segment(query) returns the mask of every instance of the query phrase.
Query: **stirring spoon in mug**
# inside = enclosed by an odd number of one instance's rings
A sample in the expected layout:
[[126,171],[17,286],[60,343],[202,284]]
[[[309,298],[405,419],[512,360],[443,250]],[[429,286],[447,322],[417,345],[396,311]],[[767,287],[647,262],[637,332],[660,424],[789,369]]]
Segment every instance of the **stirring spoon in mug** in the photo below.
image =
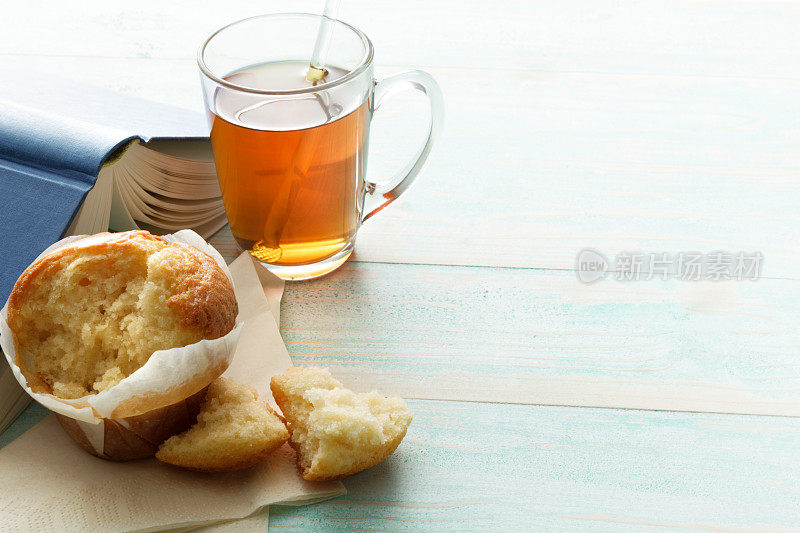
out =
[[321,20],[310,64],[306,77],[306,80],[315,85],[324,80],[328,72],[325,68],[333,27],[332,21],[336,19],[341,0],[326,0],[325,6]]

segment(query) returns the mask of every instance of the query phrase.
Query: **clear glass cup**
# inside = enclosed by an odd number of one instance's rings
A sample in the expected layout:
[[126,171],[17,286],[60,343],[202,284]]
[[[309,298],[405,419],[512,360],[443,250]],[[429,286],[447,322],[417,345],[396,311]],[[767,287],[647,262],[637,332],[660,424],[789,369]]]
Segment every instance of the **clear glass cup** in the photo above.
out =
[[[331,38],[327,62],[329,75],[314,86],[304,78],[323,16],[294,13],[262,15],[233,23],[212,34],[200,48],[198,56],[203,93],[210,125],[212,146],[223,199],[232,232],[238,243],[277,276],[293,281],[318,277],[338,268],[351,255],[359,225],[393,201],[411,185],[424,164],[443,124],[443,99],[437,83],[425,72],[414,70],[376,81],[373,75],[373,45],[363,32],[341,21],[331,21]],[[385,98],[402,88],[421,91],[429,98],[430,112],[426,138],[410,162],[393,178],[376,183],[366,179],[369,124]]]

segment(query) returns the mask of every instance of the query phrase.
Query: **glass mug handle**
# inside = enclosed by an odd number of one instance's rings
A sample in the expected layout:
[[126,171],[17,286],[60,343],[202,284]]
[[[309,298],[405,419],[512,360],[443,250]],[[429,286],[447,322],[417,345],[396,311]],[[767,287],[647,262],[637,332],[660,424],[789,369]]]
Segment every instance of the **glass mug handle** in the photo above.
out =
[[430,106],[430,119],[427,137],[412,159],[403,169],[390,179],[380,183],[366,181],[366,192],[363,221],[367,220],[396,199],[410,186],[424,165],[435,141],[441,133],[444,117],[444,106],[442,93],[434,78],[422,71],[412,70],[387,77],[380,81],[375,81],[373,112],[377,111],[385,99],[391,95],[402,90],[415,89],[425,94],[428,98]]

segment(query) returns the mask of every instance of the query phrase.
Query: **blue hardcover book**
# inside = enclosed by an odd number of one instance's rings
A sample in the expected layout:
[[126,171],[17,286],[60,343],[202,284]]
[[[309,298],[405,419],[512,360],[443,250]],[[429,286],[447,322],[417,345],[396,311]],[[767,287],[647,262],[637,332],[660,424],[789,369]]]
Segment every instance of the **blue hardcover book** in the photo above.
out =
[[212,159],[205,117],[201,114],[116,93],[69,80],[22,69],[1,68],[0,73],[0,192],[4,205],[0,217],[0,303],[6,300],[19,274],[49,245],[66,235],[143,227],[155,232],[169,232],[189,227],[208,237],[226,223]]
[[[207,134],[207,125],[202,114],[139,99],[68,80],[23,69],[0,68],[0,196],[4,204],[0,212],[0,305],[6,301],[18,276],[49,245],[67,235],[85,234],[142,227],[157,233],[190,228],[207,237],[222,227],[226,222]],[[20,413],[29,400],[4,362],[0,364],[0,433]]]

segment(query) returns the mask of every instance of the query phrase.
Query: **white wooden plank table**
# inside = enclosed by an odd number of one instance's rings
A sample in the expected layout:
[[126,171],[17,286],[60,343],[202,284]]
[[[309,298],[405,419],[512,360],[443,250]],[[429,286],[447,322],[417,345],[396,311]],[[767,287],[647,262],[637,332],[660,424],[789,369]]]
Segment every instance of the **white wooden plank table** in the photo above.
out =
[[[346,0],[341,15],[373,38],[379,75],[409,68],[426,68],[441,82],[447,105],[446,132],[414,189],[364,226],[352,261],[326,279],[287,285],[281,309],[282,335],[296,364],[323,364],[354,389],[376,388],[407,397],[416,417],[403,446],[384,464],[345,481],[348,496],[311,507],[270,509],[270,528],[277,530],[653,530],[669,528],[732,531],[800,529],[800,466],[795,448],[800,438],[800,274],[800,102],[800,3],[773,1],[545,1],[488,3]],[[194,54],[203,36],[225,22],[287,6],[244,0],[201,6],[187,1],[115,3],[88,0],[77,5],[17,4],[5,7],[0,27],[0,59],[180,106],[201,109]],[[585,286],[575,277],[575,255],[586,246],[612,256],[621,251],[760,251],[765,258],[758,282],[604,281]],[[369,175],[385,176],[407,157],[415,139],[418,101],[410,98],[386,109],[375,121]],[[34,405],[0,439],[0,446],[37,421],[44,412]],[[213,242],[226,255],[236,252],[224,231]],[[320,11],[322,2],[294,1],[296,11]]]

